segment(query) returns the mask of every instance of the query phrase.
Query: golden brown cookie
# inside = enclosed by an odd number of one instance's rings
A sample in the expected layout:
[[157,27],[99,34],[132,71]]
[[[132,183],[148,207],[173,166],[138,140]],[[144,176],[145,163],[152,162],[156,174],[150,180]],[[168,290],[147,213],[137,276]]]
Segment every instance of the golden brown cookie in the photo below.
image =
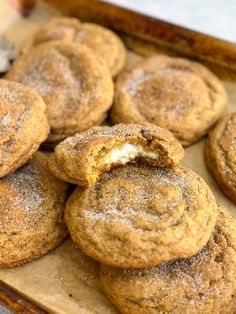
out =
[[210,133],[205,145],[205,158],[207,166],[214,176],[217,182],[227,196],[235,202],[236,202],[236,136],[236,112],[224,116],[214,129]]
[[208,243],[198,254],[191,258],[172,261],[154,268],[141,270],[123,269],[114,268],[101,265],[101,271],[100,276],[103,287],[107,295],[123,314],[163,314],[167,313],[178,314],[231,314],[236,313],[236,224],[232,217],[224,210],[221,210],[215,230],[211,238]]
[[76,18],[60,17],[56,17],[58,18],[54,18],[48,22],[43,26],[41,28],[37,33],[32,35],[24,42],[22,47],[21,48],[21,53],[28,53],[28,52],[32,47],[45,42],[52,41],[63,40],[72,42],[76,34],[80,31],[81,27],[81,22]]
[[108,69],[101,59],[94,54],[89,48],[71,43],[54,43],[42,44],[33,48],[26,54],[21,55],[16,61],[6,76],[10,80],[17,81],[27,85],[35,89],[45,100],[47,107],[47,115],[51,129],[51,133],[46,141],[52,143],[57,142],[73,134],[87,129],[92,126],[100,123],[105,117],[107,111],[111,106],[113,98],[113,83]]
[[17,83],[1,79],[0,82],[0,178],[14,171],[25,163],[38,148],[43,141],[47,138],[49,130],[47,119],[45,113],[46,106],[43,100],[36,92],[24,85]]
[[159,264],[173,259],[193,256],[207,243],[215,226],[217,213],[217,207],[213,194],[202,178],[189,169],[183,167],[165,168],[150,166],[143,163],[122,166],[103,173],[93,186],[83,189],[78,186],[67,202],[65,213],[66,221],[73,240],[86,254],[103,264],[125,268],[139,268],[155,266]]
[[117,80],[115,102],[112,108],[111,114],[111,118],[114,123],[132,123],[143,124],[149,122],[170,130],[181,143],[186,146],[191,144],[198,140],[206,134],[211,127],[221,116],[225,108],[227,101],[227,96],[223,86],[216,76],[203,66],[197,63],[184,59],[167,57],[167,56],[156,55],[145,59],[122,73]]
[[24,263],[30,261],[43,255],[58,245],[67,236],[67,229],[64,220],[64,209],[67,198],[68,190],[68,184],[60,181],[50,174],[47,165],[47,157],[42,153],[37,152],[28,162],[25,166],[0,181],[0,267],[8,267]]
[[124,66],[126,58],[126,50],[123,43],[115,33],[108,29],[99,25],[91,23],[80,23],[76,18],[62,17],[52,19],[46,24],[31,38],[26,42],[22,48],[23,53],[27,52],[33,46],[49,41],[60,40],[64,40],[85,45],[90,48],[100,56],[106,63],[112,75],[115,76],[121,71]]
[[62,180],[83,186],[92,185],[99,177],[102,173],[109,170],[115,166],[123,165],[129,162],[134,161],[141,160],[153,165],[163,166],[172,166],[179,163],[184,155],[184,151],[181,145],[168,130],[160,128],[150,124],[145,126],[137,125],[130,125],[121,124],[111,127],[94,127],[85,132],[70,137],[57,146],[54,152],[49,159],[49,165],[50,169],[55,176]]

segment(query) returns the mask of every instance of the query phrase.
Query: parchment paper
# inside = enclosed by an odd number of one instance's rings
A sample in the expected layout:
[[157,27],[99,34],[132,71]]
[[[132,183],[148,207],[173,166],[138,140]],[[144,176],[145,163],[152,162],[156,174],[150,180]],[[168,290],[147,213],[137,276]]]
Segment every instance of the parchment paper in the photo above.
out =
[[[98,276],[99,272],[99,265],[78,250],[69,238],[63,244],[45,256],[28,264],[10,269],[4,269],[0,270],[0,279],[20,291],[47,310],[52,313],[75,314],[114,314],[118,312],[106,298],[101,289]],[[26,19],[22,19],[11,6],[8,1],[0,0],[0,32],[4,32],[8,38],[14,41],[17,47],[32,33],[42,24],[54,16],[58,16],[59,13],[44,3],[40,2],[32,15]],[[206,168],[203,157],[204,140],[186,149],[186,155],[183,164],[191,168],[201,175],[211,187],[216,197],[218,202],[222,204],[236,217],[236,206],[228,199],[224,195],[220,190]],[[232,83],[224,82],[226,88],[229,96],[230,104],[227,111],[232,111],[236,102],[236,84]],[[133,53],[129,53],[128,64],[135,62],[141,58]]]

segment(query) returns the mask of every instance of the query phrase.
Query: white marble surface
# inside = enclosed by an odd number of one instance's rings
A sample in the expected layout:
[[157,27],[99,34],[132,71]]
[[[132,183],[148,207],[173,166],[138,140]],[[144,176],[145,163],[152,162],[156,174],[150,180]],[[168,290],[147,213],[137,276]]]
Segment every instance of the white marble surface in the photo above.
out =
[[236,0],[163,0],[105,0],[108,2],[114,3],[155,17],[195,30],[220,38],[236,43]]

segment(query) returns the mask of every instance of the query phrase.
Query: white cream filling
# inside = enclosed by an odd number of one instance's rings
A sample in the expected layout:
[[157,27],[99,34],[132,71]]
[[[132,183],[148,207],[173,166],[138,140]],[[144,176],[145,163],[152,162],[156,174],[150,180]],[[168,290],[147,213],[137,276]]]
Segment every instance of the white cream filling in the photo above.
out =
[[125,164],[132,160],[133,160],[138,157],[143,157],[153,159],[157,159],[159,158],[159,154],[145,151],[141,145],[137,145],[128,143],[126,143],[118,149],[116,149],[112,150],[110,154],[107,157],[104,162],[106,164],[116,163],[120,163]]

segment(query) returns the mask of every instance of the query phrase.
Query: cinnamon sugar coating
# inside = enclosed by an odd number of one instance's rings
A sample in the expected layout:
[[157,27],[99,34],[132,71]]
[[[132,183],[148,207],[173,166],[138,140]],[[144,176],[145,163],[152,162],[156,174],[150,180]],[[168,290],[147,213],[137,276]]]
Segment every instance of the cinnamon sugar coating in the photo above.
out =
[[193,256],[207,243],[213,231],[216,222],[217,208],[213,194],[202,178],[189,169],[182,167],[155,167],[140,163],[122,166],[103,173],[93,186],[84,189],[77,187],[68,200],[65,212],[66,221],[73,240],[86,254],[103,264],[125,268],[139,268],[155,266],[169,260]]
[[102,58],[107,65],[113,77],[121,71],[124,66],[126,58],[126,50],[120,38],[115,33],[108,29],[97,24],[91,23],[81,23],[78,19],[69,17],[59,17],[51,20],[47,23],[32,37],[23,45],[21,52],[24,53],[28,52],[31,47],[50,41],[61,40],[85,45],[93,50],[98,55]]
[[179,141],[185,146],[189,145],[203,137],[221,116],[225,108],[227,101],[227,96],[222,84],[215,75],[202,65],[185,59],[157,55],[146,58],[142,61],[121,73],[116,83],[116,93],[115,102],[112,108],[111,114],[111,118],[114,123],[133,123],[144,124],[149,122],[170,130]]
[[132,125],[120,124],[112,127],[94,127],[85,132],[76,134],[72,137],[68,138],[57,146],[54,152],[49,159],[49,165],[50,169],[55,176],[62,180],[82,186],[92,185],[99,177],[103,172],[108,171],[113,167],[125,164],[132,161],[142,161],[150,164],[164,167],[178,164],[185,154],[181,145],[168,130],[163,129],[150,124],[145,126],[137,125]]
[[37,152],[33,156],[25,166],[0,181],[0,267],[8,267],[18,265],[30,261],[43,255],[58,245],[67,236],[67,229],[64,220],[64,209],[67,198],[69,185],[57,179],[50,174],[47,165],[47,158],[43,153]]
[[205,158],[207,166],[214,176],[217,182],[224,192],[230,199],[236,203],[236,137],[236,112],[224,116],[214,129],[210,133],[205,145]]
[[154,268],[138,270],[126,269],[119,269],[101,265],[101,271],[100,276],[103,288],[109,298],[118,308],[124,314],[162,314],[166,313],[179,314],[231,314],[236,313],[236,224],[232,217],[222,208],[219,213],[218,221],[214,232],[206,246],[196,255],[187,259],[180,259],[166,263]]
[[101,59],[94,54],[90,49],[84,46],[66,42],[50,42],[34,47],[26,54],[21,55],[16,61],[6,76],[9,80],[17,81],[29,86],[37,91],[43,98],[46,104],[46,111],[51,130],[51,132],[47,140],[50,143],[57,142],[73,134],[87,129],[92,126],[102,122],[108,109],[110,108],[113,98],[113,83],[108,69]]
[[45,114],[46,106],[43,100],[36,92],[24,85],[17,83],[1,79],[0,82],[0,178],[14,171],[25,163],[39,147],[42,142],[47,138],[49,130],[47,119]]
[[82,23],[76,18],[66,17],[58,17],[52,19],[40,28],[40,30],[30,37],[28,39],[23,45],[21,49],[21,53],[28,53],[28,52],[33,46],[50,41],[64,40],[67,41],[72,42],[77,33],[80,31]]

